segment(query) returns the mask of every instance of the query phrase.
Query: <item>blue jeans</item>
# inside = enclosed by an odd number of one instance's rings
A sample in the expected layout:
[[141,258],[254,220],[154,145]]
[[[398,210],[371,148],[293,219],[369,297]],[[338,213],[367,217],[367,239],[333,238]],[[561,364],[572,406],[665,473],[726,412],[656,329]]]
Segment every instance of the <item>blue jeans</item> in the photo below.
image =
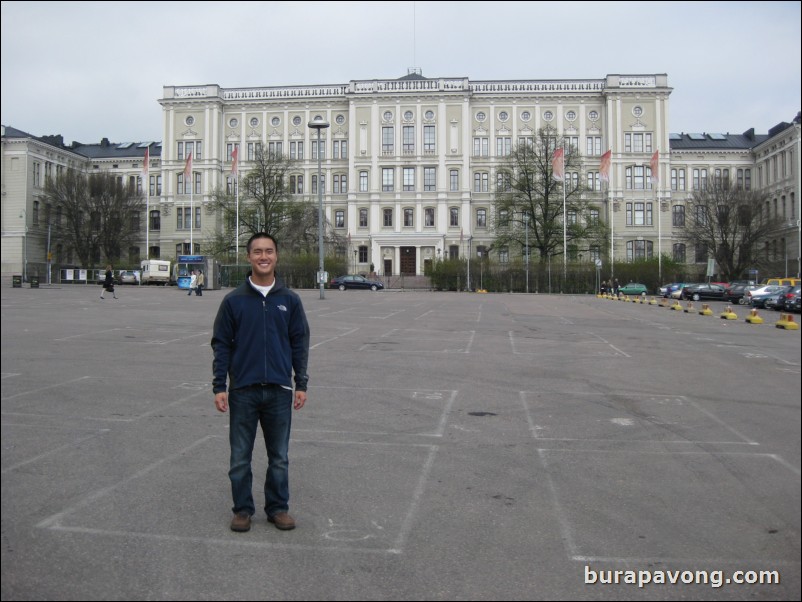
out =
[[265,497],[265,511],[269,517],[281,512],[287,512],[289,508],[288,451],[291,424],[293,392],[276,385],[266,385],[233,390],[229,393],[230,429],[229,437],[231,450],[229,475],[234,505],[232,511],[236,513],[244,512],[253,515],[255,511],[252,489],[252,476],[251,463],[257,427],[261,423],[268,459],[264,489]]

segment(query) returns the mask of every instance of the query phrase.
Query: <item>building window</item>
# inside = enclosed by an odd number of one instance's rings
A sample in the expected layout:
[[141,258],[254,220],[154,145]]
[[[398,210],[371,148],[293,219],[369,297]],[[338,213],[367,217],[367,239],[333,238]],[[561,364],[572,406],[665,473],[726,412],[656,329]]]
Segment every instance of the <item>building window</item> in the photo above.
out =
[[388,155],[393,154],[394,146],[394,128],[391,126],[387,127],[382,127],[382,153]]
[[487,212],[485,208],[481,208],[476,210],[476,228],[486,228],[487,224]]
[[707,245],[703,243],[698,243],[695,248],[695,263],[706,263],[708,258],[708,250]]
[[436,167],[424,167],[424,191],[436,191]]
[[344,217],[345,211],[340,209],[335,211],[335,228],[344,228],[345,226]]
[[433,207],[428,207],[424,209],[424,227],[435,227],[435,211]]
[[645,171],[643,165],[636,165],[625,168],[626,188],[630,190],[643,190],[645,187]]
[[575,225],[577,222],[577,213],[575,209],[568,209],[566,215],[566,224],[570,226],[571,225]]
[[626,205],[626,225],[631,226],[652,226],[652,203],[636,202],[628,202]]
[[641,260],[651,259],[653,255],[653,242],[644,240],[626,241],[626,247],[627,261],[631,262]]
[[672,254],[674,262],[682,263],[686,263],[686,245],[681,243],[674,243],[672,249]]
[[459,170],[450,170],[450,191],[455,192],[459,190]]
[[497,145],[497,156],[509,156],[511,153],[511,137],[496,137]]
[[459,207],[450,207],[449,211],[450,217],[450,223],[449,221],[451,227],[455,227],[459,226]]
[[473,140],[473,145],[474,149],[473,156],[476,157],[489,157],[489,143],[488,138],[484,137],[475,137]]
[[671,190],[676,191],[682,191],[686,190],[685,173],[685,169],[671,169]]
[[414,227],[414,209],[410,208],[404,208],[403,212],[404,220],[404,227]]
[[509,262],[509,248],[505,246],[498,249],[498,259],[500,264],[505,264]]
[[588,156],[601,155],[601,136],[588,136],[586,139],[586,153]]
[[707,209],[705,205],[696,205],[695,212],[696,210],[696,223],[703,226],[707,224]]
[[359,175],[359,192],[368,192],[368,171],[361,171]]
[[693,190],[705,190],[707,187],[707,169],[693,169]]
[[600,176],[599,172],[587,172],[587,188],[592,191],[601,191],[601,183]]
[[155,231],[160,231],[160,210],[151,210],[150,213],[149,222],[149,226],[150,230]]
[[393,209],[383,209],[383,223],[384,227],[393,227]]
[[394,190],[394,168],[382,168],[382,191],[386,192]]
[[404,155],[410,155],[415,153],[415,126],[403,126],[402,129],[402,150]]
[[415,167],[403,167],[403,191],[415,191]]
[[598,226],[600,222],[600,214],[599,210],[595,208],[589,209],[588,217],[587,221],[589,226]]
[[365,228],[368,227],[368,209],[364,208],[359,208],[359,227]]
[[364,246],[359,246],[359,262],[364,264],[368,262],[368,247],[363,245]]
[[510,192],[512,189],[511,173],[504,171],[499,171],[497,174],[497,179],[496,190],[499,192]]
[[672,225],[675,227],[685,227],[685,207],[681,205],[675,205],[672,209]]
[[325,155],[326,141],[321,138],[319,145],[317,140],[311,141],[312,153],[311,160],[318,160],[318,151],[320,154],[320,159],[325,161]]
[[424,154],[433,154],[436,152],[435,129],[435,125],[425,125],[424,128]]
[[474,192],[488,192],[488,182],[489,176],[487,172],[476,172],[474,175]]

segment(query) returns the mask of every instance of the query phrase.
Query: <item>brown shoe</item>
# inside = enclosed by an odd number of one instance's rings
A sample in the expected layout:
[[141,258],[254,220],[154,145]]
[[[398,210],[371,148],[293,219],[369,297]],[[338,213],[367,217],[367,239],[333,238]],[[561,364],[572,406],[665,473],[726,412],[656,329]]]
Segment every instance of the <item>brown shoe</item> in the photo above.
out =
[[284,530],[293,530],[296,526],[295,520],[286,512],[280,512],[276,514],[268,517],[268,522],[274,524],[277,529]]
[[251,516],[244,512],[240,512],[233,517],[230,526],[231,530],[237,532],[246,532],[250,530],[251,524]]

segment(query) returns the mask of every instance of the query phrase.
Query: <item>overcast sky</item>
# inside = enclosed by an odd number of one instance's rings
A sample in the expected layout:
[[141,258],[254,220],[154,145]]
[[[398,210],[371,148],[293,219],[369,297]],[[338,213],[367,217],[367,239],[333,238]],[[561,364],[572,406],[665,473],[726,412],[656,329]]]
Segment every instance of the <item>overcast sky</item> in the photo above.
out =
[[113,142],[162,140],[161,96],[165,85],[219,84],[224,87],[342,84],[354,79],[393,79],[405,75],[410,67],[418,67],[426,77],[467,77],[473,80],[540,79],[602,79],[608,74],[667,74],[671,93],[669,123],[670,132],[742,132],[752,127],[760,134],[781,121],[791,121],[800,109],[800,2],[232,2],[13,2],[2,2],[2,123],[36,135],[62,134],[66,142],[96,143],[105,136]]

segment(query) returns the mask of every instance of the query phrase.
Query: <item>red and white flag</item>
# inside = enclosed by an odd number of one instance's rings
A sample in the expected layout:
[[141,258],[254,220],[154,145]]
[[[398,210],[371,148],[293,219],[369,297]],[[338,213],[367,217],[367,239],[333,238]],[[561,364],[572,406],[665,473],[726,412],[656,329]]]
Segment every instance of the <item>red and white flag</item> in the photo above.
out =
[[189,152],[187,157],[185,166],[184,175],[188,182],[190,181],[192,172],[192,152]]
[[609,182],[609,176],[611,161],[611,150],[609,150],[602,155],[600,163],[600,180],[605,182]]
[[238,146],[235,146],[232,155],[232,164],[231,173],[234,178],[238,178]]
[[652,183],[656,183],[659,182],[659,151],[656,150],[653,155],[650,161],[651,176],[650,177]]
[[147,185],[148,174],[149,166],[149,147],[146,147],[146,150],[143,163],[142,172],[142,179],[144,184]]
[[562,181],[564,180],[564,149],[560,148],[555,151],[554,156],[552,162],[553,173],[553,177],[555,180]]

